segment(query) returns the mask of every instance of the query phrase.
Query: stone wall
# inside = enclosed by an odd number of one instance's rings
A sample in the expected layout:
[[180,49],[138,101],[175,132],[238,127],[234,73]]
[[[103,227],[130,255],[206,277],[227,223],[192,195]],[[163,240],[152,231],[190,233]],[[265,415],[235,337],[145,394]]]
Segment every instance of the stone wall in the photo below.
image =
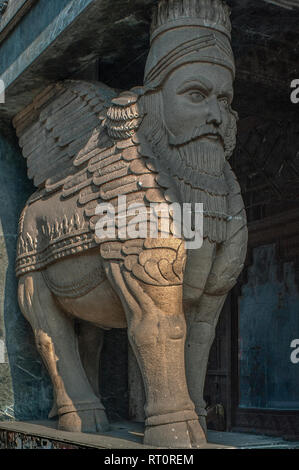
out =
[[15,419],[46,419],[51,404],[52,392],[47,373],[40,359],[35,347],[31,328],[20,312],[17,301],[17,282],[14,270],[18,219],[28,196],[34,191],[27,178],[25,164],[16,144],[0,137],[0,274],[0,420]]

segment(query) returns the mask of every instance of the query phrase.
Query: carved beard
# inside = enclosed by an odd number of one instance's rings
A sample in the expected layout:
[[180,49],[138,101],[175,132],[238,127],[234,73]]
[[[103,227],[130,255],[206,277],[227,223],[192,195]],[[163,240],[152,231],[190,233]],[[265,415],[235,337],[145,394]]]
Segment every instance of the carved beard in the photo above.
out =
[[[166,172],[171,174],[176,180],[177,184],[183,192],[182,197],[183,202],[196,202],[195,197],[190,195],[190,189],[198,189],[213,194],[218,194],[220,189],[220,195],[227,194],[227,188],[224,182],[224,177],[223,172],[226,159],[224,150],[219,143],[209,142],[203,142],[198,138],[186,139],[185,143],[181,145],[172,145],[168,143],[172,138],[162,121],[151,115],[147,115],[140,129],[140,130],[149,142],[156,157]],[[191,187],[184,188],[185,184]]]
[[[223,149],[218,145],[214,143],[202,142],[198,139],[187,142],[183,145],[171,148],[171,159],[170,163],[176,160],[180,162],[186,169],[186,182],[192,184],[194,178],[192,175],[203,175],[205,174],[216,177],[220,177],[223,173],[225,158]],[[192,174],[187,170],[191,167]]]
[[[140,130],[151,144],[156,155],[168,168],[174,176],[183,177],[187,183],[192,184],[193,180],[189,175],[191,170],[191,174],[205,174],[218,177],[222,175],[226,157],[226,150],[217,142],[212,142],[202,141],[200,138],[207,134],[219,134],[225,147],[230,143],[222,125],[218,130],[214,125],[204,125],[190,130],[187,136],[180,137],[176,137],[170,134],[164,123],[162,93],[159,91],[151,93],[142,97],[141,102],[142,109],[146,112]],[[185,174],[182,171],[183,168],[187,170]]]
[[[150,144],[158,163],[157,168],[172,176],[176,187],[180,202],[197,203],[203,203],[204,211],[204,236],[215,242],[220,243],[226,239],[227,201],[228,189],[224,174],[224,168],[226,160],[224,148],[218,143],[202,141],[191,132],[191,139],[186,136],[185,143],[181,145],[170,145],[171,137],[162,120],[157,112],[153,113],[152,103],[145,103],[147,112],[141,126],[140,131]],[[155,99],[159,98],[156,93]]]

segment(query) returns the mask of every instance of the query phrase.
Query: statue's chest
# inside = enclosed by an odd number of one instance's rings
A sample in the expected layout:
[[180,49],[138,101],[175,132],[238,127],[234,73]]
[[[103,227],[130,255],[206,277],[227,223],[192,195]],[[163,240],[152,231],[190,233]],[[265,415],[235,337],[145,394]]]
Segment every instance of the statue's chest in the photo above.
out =
[[188,254],[186,264],[184,276],[184,300],[194,301],[200,298],[202,294],[215,259],[216,247],[216,243],[211,242],[207,239],[205,239],[201,248],[192,250],[188,250]]

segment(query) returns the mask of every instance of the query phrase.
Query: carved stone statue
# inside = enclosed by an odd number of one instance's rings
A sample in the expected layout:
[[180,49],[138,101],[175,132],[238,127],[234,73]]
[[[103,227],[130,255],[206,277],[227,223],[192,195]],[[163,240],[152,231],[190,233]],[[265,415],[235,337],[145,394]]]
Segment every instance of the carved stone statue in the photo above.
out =
[[[50,416],[59,415],[59,430],[94,432],[106,430],[108,423],[98,390],[97,373],[104,329],[128,327],[128,337],[142,374],[146,394],[144,443],[152,446],[185,448],[200,447],[206,442],[203,390],[209,353],[221,309],[243,266],[247,243],[246,217],[238,183],[228,162],[235,146],[237,114],[231,109],[235,68],[230,41],[229,8],[220,0],[162,0],[154,16],[151,34],[151,47],[146,66],[144,86],[118,95],[104,84],[78,81],[65,81],[49,87],[13,120],[24,156],[27,160],[29,177],[33,178],[38,190],[28,201],[20,220],[16,273],[19,278],[18,298],[22,312],[32,326],[37,346],[53,382],[55,400]],[[187,250],[184,237],[177,234],[174,215],[169,236],[134,236],[135,216],[128,208],[133,202],[145,207],[137,223],[145,229],[151,225],[152,203],[164,203],[167,207],[174,203],[203,203],[203,246]],[[97,230],[107,222],[107,212],[101,211],[104,203],[115,211],[118,231],[107,231],[108,237],[102,238]],[[160,213],[155,226],[157,233],[163,235],[163,217]],[[74,319],[83,320],[79,332],[74,327]],[[194,227],[196,213],[193,208],[190,218]]]

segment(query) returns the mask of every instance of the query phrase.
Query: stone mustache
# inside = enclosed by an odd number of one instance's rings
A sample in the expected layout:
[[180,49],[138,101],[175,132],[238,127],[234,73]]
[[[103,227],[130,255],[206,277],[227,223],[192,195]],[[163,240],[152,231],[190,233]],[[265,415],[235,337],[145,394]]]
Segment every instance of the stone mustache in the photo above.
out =
[[[118,95],[104,84],[69,80],[49,86],[26,108],[17,115],[13,121],[28,168],[28,174],[38,189],[28,201],[20,220],[16,271],[19,278],[18,296],[21,310],[33,328],[37,347],[49,372],[54,387],[54,404],[50,416],[59,416],[59,430],[97,432],[105,430],[108,424],[98,388],[98,371],[103,329],[127,328],[129,341],[141,371],[146,395],[144,444],[155,446],[179,448],[202,447],[206,441],[205,410],[203,391],[209,353],[218,319],[227,295],[242,270],[247,246],[247,224],[240,188],[228,162],[235,146],[236,134],[236,114],[231,108],[235,67],[230,42],[229,8],[220,0],[184,0],[167,2],[163,0],[154,15],[151,34],[151,46],[146,66],[144,85]],[[186,250],[184,238],[177,237],[174,230],[166,237],[129,239],[118,237],[107,239],[98,238],[95,229],[101,217],[97,209],[99,204],[110,202],[117,211],[118,196],[126,196],[126,204],[137,202],[149,208],[151,203],[204,203],[203,244],[200,249]],[[79,334],[74,325],[79,318],[82,322]],[[145,212],[143,223],[148,224],[149,212]],[[160,217],[156,228],[162,233]]]

